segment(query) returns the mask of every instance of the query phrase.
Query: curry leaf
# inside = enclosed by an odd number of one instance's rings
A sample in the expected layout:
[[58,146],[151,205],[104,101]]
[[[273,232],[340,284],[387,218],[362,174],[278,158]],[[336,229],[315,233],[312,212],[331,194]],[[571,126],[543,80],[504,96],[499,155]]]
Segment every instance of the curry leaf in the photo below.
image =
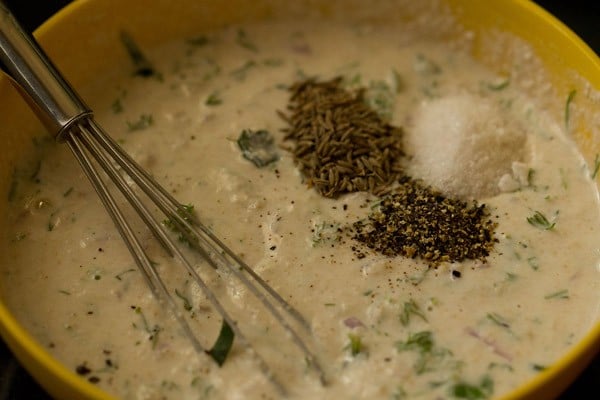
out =
[[219,366],[223,365],[231,348],[232,347],[235,335],[232,329],[229,324],[225,321],[223,321],[219,335],[215,343],[211,349],[205,352],[212,357]]

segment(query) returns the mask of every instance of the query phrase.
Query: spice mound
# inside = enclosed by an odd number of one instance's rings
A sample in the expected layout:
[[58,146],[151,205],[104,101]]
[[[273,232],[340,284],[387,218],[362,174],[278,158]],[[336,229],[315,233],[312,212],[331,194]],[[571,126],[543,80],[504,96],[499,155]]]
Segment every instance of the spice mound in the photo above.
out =
[[338,77],[321,83],[311,79],[293,84],[290,89],[292,93],[288,107],[290,115],[280,114],[290,126],[284,129],[286,140],[294,141],[294,146],[290,150],[309,187],[314,187],[322,196],[334,198],[344,193],[359,191],[366,191],[379,195],[387,191],[391,185],[403,175],[403,170],[400,164],[401,158],[404,154],[402,142],[402,130],[387,123],[372,109],[364,101],[364,89],[349,91],[342,87],[342,78]]
[[[368,219],[354,223],[354,239],[374,250],[388,256],[400,255],[412,258],[420,257],[433,265],[443,262],[455,262],[467,259],[480,259],[484,262],[497,239],[492,235],[496,225],[489,217],[489,212],[484,204],[480,205],[446,197],[440,192],[409,178],[403,178],[394,192],[381,200],[377,210],[370,214]],[[365,255],[357,250],[359,255]]]

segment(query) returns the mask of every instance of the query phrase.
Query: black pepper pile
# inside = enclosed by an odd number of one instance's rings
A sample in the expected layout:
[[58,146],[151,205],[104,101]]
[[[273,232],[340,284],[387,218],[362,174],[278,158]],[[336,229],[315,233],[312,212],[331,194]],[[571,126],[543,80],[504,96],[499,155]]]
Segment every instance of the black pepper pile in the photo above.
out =
[[[389,256],[396,256],[400,255],[411,258],[419,257],[434,265],[444,262],[457,262],[466,259],[480,259],[484,262],[496,240],[492,234],[496,225],[490,218],[485,206],[446,197],[432,188],[405,176],[400,182],[400,186],[391,194],[383,198],[377,210],[370,214],[367,220],[354,223],[354,239],[374,250]],[[357,250],[360,256],[365,254]]]
[[289,115],[279,113],[290,124],[284,131],[286,140],[292,141],[294,145],[290,150],[309,187],[314,187],[321,195],[331,198],[337,197],[341,194],[358,191],[367,191],[377,195],[384,193],[403,173],[401,158],[404,154],[402,142],[402,130],[387,123],[372,109],[364,102],[364,89],[350,91],[342,88],[342,78],[338,77],[328,81],[320,82],[310,79],[296,83],[289,88],[292,93],[288,107]]

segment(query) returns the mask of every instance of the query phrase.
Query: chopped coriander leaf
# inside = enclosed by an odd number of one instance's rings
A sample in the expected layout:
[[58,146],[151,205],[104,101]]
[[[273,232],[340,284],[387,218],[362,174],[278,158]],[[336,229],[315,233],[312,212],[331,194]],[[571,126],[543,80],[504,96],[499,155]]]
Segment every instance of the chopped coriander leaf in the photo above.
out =
[[402,311],[399,318],[402,325],[404,326],[408,326],[410,322],[411,316],[415,316],[421,318],[423,321],[428,322],[423,312],[418,305],[413,299],[411,299],[404,303]]
[[538,270],[539,268],[539,262],[537,258],[538,257],[529,257],[527,260],[528,263],[530,267],[534,270]]
[[35,165],[33,170],[30,176],[30,180],[34,182],[39,183],[40,181],[39,175],[41,168],[42,164],[41,160],[38,160]]
[[563,289],[544,296],[544,299],[569,299],[569,293],[568,289]]
[[570,114],[571,104],[573,101],[576,94],[576,90],[571,90],[568,95],[565,105],[565,128],[567,129],[569,128],[570,118]]
[[[430,331],[423,331],[412,334],[409,335],[406,341],[400,341],[396,342],[396,348],[398,352],[411,351],[417,353],[418,357],[413,366],[414,371],[418,375],[438,369],[443,365],[445,357],[452,356],[452,351],[442,347],[436,346],[433,339],[433,333]],[[458,364],[457,364],[452,367],[455,368]]]
[[365,96],[365,101],[367,105],[377,112],[378,115],[383,119],[387,121],[391,120],[395,101],[395,91],[386,81],[371,81]]
[[116,275],[115,276],[116,279],[121,281],[124,275],[131,272],[135,272],[136,270],[132,268],[130,268]]
[[257,46],[249,39],[246,33],[243,29],[239,29],[237,32],[236,41],[237,44],[244,48],[253,52],[257,52],[258,50]]
[[413,66],[414,70],[419,73],[423,75],[436,75],[442,72],[441,67],[436,63],[422,54],[417,54]]
[[245,129],[241,133],[237,141],[238,146],[242,152],[243,157],[250,161],[257,167],[261,168],[278,160],[279,156],[275,146],[274,139],[270,133],[266,130],[258,130],[254,131],[249,129]]
[[145,129],[149,127],[154,124],[153,116],[150,114],[142,114],[138,120],[133,122],[127,121],[128,130],[131,132],[134,131],[141,130]]
[[226,321],[223,321],[219,335],[215,343],[211,349],[206,351],[215,361],[221,367],[225,361],[228,354],[233,344],[235,334],[232,329]]
[[493,393],[494,386],[493,382],[488,375],[484,376],[479,384],[472,384],[464,382],[459,382],[453,385],[450,389],[450,393],[454,398],[472,400],[482,399],[486,399],[490,397]]
[[[191,232],[185,230],[185,227],[181,226],[175,218],[171,217],[163,220],[163,225],[168,228],[172,231],[179,234],[178,239],[180,241],[187,244],[192,245],[191,241],[190,243]],[[189,222],[193,220],[194,212],[194,206],[190,204],[186,205],[181,205],[177,212],[185,221]]]
[[594,166],[591,174],[590,175],[591,179],[596,179],[597,176],[600,169],[600,154],[596,154],[595,157],[594,162]]
[[150,77],[154,76],[159,77],[159,75],[149,61],[142,52],[137,44],[133,39],[128,33],[123,31],[121,34],[121,40],[134,66],[134,75],[144,77]]
[[151,327],[146,317],[142,311],[140,307],[135,307],[134,310],[136,314],[140,315],[143,325],[144,330],[149,334],[148,338],[152,344],[152,348],[154,349],[158,341],[158,337],[162,329],[159,325],[155,325]]
[[555,222],[550,222],[545,215],[538,211],[535,211],[533,215],[527,218],[528,223],[537,228],[545,230],[550,230],[554,228],[555,224]]
[[122,99],[117,99],[112,103],[111,108],[113,112],[113,113],[118,114],[122,112],[123,112],[123,106],[121,100]]
[[73,192],[74,188],[72,187],[70,187],[70,188],[66,190],[63,194],[63,197],[67,197]]
[[500,315],[496,313],[492,312],[493,313],[489,313],[486,315],[487,319],[491,321],[495,324],[503,328],[510,329],[510,325],[506,319]]
[[352,356],[355,356],[359,354],[364,350],[363,346],[362,339],[359,335],[351,333],[349,333],[348,335],[349,343],[347,347],[345,348],[349,349]]
[[403,342],[397,342],[397,348],[399,351],[414,350],[418,350],[422,352],[430,352],[434,346],[433,335],[431,331],[422,331],[414,334],[410,334],[407,340]]
[[15,199],[17,192],[18,185],[18,181],[13,175],[7,195],[7,198],[9,202],[11,202]]
[[500,81],[487,83],[487,88],[492,91],[500,91],[508,87],[510,83],[510,79],[506,78],[506,79]]
[[193,46],[197,46],[199,47],[207,45],[210,41],[208,37],[204,35],[200,35],[186,40],[186,43]]
[[253,60],[249,60],[244,63],[244,64],[232,71],[231,70],[231,75],[236,79],[241,81],[245,79],[246,78],[246,74],[253,68],[257,66],[256,62]]
[[404,85],[402,77],[399,72],[395,69],[392,69],[391,82],[391,86],[395,94],[401,93],[404,88]]
[[205,101],[205,104],[208,106],[214,106],[222,104],[223,101],[218,92],[215,91],[210,94]]

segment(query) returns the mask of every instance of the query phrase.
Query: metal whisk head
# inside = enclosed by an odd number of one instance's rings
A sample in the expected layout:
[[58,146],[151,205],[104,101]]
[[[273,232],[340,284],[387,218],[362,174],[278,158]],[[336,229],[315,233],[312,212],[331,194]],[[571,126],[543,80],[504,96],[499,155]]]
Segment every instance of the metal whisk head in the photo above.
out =
[[[130,157],[93,119],[92,113],[53,65],[31,36],[24,31],[5,6],[0,3],[0,58],[20,90],[49,130],[55,134],[56,139],[67,144],[88,177],[115,224],[149,287],[158,300],[170,310],[197,351],[202,354],[207,351],[183,314],[161,275],[143,247],[111,191],[113,183],[166,251],[201,290],[214,309],[234,334],[236,340],[251,352],[259,367],[281,393],[286,393],[286,388],[277,378],[270,366],[260,354],[252,349],[252,345],[225,307],[200,275],[165,227],[162,220],[168,219],[208,264],[244,285],[302,353],[307,363],[314,368],[321,382],[325,384],[325,374],[299,330],[310,331],[310,326],[301,315],[239,257],[225,245],[183,205],[176,200]],[[160,211],[161,218],[154,212],[155,208]]]

